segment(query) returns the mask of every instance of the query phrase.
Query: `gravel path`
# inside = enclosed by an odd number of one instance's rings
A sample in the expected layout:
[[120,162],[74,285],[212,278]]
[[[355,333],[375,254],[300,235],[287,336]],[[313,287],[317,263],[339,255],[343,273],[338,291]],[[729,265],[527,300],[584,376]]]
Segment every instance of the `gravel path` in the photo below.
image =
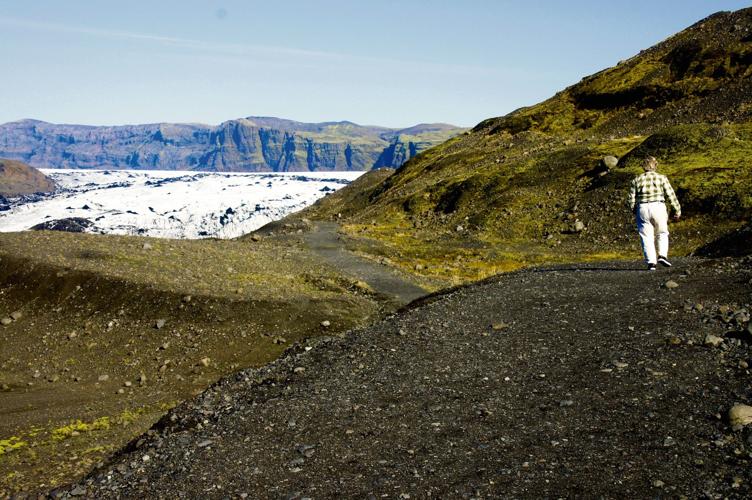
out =
[[[733,403],[751,403],[748,316],[752,293],[750,261],[683,260],[671,270],[648,273],[625,263],[520,271],[428,299],[367,329],[352,332],[343,339],[321,339],[297,345],[279,360],[262,370],[247,370],[225,380],[165,416],[153,430],[76,486],[53,493],[114,497],[301,498],[550,497],[559,496],[744,498],[752,494],[752,430],[732,430],[724,416]],[[717,348],[703,345],[708,333],[724,338]],[[669,279],[679,286],[666,288]]]
[[313,230],[306,232],[301,235],[307,248],[333,266],[342,273],[366,282],[374,291],[392,298],[403,305],[425,295],[426,291],[395,271],[384,266],[363,258],[345,249],[343,244],[339,239],[338,226],[335,222],[317,221]]

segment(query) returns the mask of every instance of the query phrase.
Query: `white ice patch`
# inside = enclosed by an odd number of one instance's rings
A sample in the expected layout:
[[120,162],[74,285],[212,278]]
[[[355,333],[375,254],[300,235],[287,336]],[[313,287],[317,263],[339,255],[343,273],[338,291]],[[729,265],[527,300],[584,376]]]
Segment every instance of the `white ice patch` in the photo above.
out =
[[206,237],[229,238],[240,236],[310,205],[326,194],[339,189],[360,176],[364,172],[240,173],[188,172],[128,170],[74,170],[42,169],[44,173],[55,181],[61,189],[53,195],[25,197],[9,201],[9,209],[0,212],[0,232],[21,231],[43,222],[73,217],[86,218],[95,224],[94,232],[113,234],[136,234],[156,237],[193,239]]

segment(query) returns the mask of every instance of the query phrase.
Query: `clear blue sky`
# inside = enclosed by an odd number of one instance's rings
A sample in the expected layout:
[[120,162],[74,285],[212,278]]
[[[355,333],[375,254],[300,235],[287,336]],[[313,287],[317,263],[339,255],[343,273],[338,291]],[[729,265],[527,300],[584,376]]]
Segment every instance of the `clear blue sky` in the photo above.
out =
[[89,0],[0,0],[0,123],[27,117],[61,123],[110,124],[161,122],[198,122],[215,124],[228,119],[252,115],[267,115],[306,121],[345,120],[396,127],[437,120],[467,126],[541,100],[588,75],[631,56],[716,11],[743,8],[749,3],[731,0],[549,0],[376,0],[265,0],[141,0],[117,1]]

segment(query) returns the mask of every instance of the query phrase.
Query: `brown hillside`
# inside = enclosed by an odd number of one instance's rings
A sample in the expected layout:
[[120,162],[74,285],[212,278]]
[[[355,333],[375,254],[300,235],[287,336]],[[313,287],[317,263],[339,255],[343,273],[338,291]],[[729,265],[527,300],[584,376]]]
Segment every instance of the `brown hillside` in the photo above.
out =
[[12,197],[39,192],[50,192],[55,190],[55,183],[35,168],[18,161],[4,159],[0,159],[0,195],[8,197]]

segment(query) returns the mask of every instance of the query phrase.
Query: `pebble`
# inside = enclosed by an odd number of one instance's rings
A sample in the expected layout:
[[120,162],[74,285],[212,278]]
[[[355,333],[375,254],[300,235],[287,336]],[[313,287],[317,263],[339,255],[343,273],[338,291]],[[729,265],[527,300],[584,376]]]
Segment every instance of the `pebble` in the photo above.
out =
[[73,496],[82,496],[86,495],[87,491],[85,487],[79,485],[74,488],[74,489],[70,491],[70,495]]
[[559,406],[562,407],[569,407],[574,405],[574,401],[572,400],[563,400],[559,402]]
[[10,318],[15,321],[21,318],[22,317],[22,313],[19,311],[15,311],[10,314]]
[[611,169],[615,168],[618,164],[618,160],[615,156],[609,155],[604,157],[603,156],[602,161],[603,165],[610,169]]
[[503,330],[509,327],[509,325],[507,324],[502,321],[503,322],[497,322],[492,324],[491,327],[493,330],[498,331]]
[[191,302],[192,298],[192,296],[190,295],[186,295],[182,297],[182,302],[187,303]]
[[704,345],[708,346],[717,347],[721,345],[724,341],[725,340],[721,337],[716,336],[711,334],[708,334],[704,339]]
[[205,440],[200,442],[197,444],[197,447],[202,448],[207,447],[213,444],[213,441],[209,440]]
[[736,404],[728,412],[729,422],[733,428],[740,428],[752,423],[752,406],[741,404]]
[[98,379],[99,382],[105,382],[109,380],[109,375],[104,374],[99,376]]
[[155,327],[156,329],[160,329],[164,327],[166,323],[166,320],[164,319],[157,319],[155,322]]
[[618,361],[614,361],[613,363],[614,367],[620,370],[627,368],[629,366],[628,363],[626,363]]
[[10,325],[8,324],[12,323],[12,319],[9,317],[5,317],[1,319],[0,320],[0,324],[2,324],[3,326]]
[[672,280],[669,280],[664,283],[664,287],[668,289],[674,289],[678,287],[679,285],[678,283]]
[[329,320],[325,320],[321,322],[321,326],[326,328],[327,327],[331,326],[331,322]]
[[654,487],[658,488],[662,488],[666,484],[662,481],[660,480],[656,480],[652,483]]
[[145,250],[149,250],[153,248],[151,244],[149,243],[144,243],[142,249]]
[[212,360],[208,357],[205,357],[200,359],[198,364],[204,367],[208,367],[210,365],[211,361]]

